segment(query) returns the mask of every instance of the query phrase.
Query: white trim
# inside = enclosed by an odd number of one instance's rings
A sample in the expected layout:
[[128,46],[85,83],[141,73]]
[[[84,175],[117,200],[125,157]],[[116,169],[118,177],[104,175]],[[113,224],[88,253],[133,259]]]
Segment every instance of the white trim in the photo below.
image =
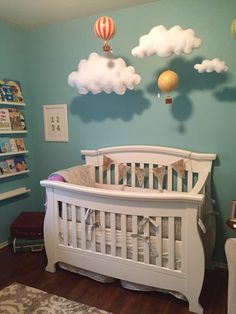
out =
[[198,153],[186,150],[168,147],[157,146],[137,145],[129,145],[127,146],[120,146],[114,147],[102,148],[95,150],[81,150],[81,154],[83,155],[92,156],[96,156],[110,153],[121,152],[138,152],[153,153],[157,153],[173,155],[178,155],[179,157],[196,159],[197,160],[215,160],[217,156],[216,154],[208,153]]

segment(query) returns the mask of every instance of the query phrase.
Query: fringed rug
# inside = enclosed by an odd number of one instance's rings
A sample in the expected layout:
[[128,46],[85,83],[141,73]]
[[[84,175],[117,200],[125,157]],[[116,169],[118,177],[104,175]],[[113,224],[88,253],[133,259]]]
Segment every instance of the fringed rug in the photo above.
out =
[[56,296],[34,288],[17,283],[14,283],[0,291],[0,313],[9,314],[69,314],[73,313],[84,314],[108,314],[108,312],[76,302],[68,300],[62,297]]

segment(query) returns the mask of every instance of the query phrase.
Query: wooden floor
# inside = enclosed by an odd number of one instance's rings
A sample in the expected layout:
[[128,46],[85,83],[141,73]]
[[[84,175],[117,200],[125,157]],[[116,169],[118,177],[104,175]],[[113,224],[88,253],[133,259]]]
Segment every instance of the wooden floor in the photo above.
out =
[[[122,288],[118,279],[115,283],[109,284],[102,284],[85,277],[58,268],[57,272],[53,274],[45,271],[46,257],[44,252],[36,253],[20,253],[14,254],[10,246],[0,250],[0,289],[14,282],[25,284],[63,297],[108,311],[117,314],[182,314],[189,313],[187,303],[177,299],[170,295],[158,292],[144,292],[130,291]],[[200,303],[204,306],[204,314],[225,314],[227,306],[227,271],[220,269],[216,269],[213,271],[207,271],[203,288],[200,299]]]

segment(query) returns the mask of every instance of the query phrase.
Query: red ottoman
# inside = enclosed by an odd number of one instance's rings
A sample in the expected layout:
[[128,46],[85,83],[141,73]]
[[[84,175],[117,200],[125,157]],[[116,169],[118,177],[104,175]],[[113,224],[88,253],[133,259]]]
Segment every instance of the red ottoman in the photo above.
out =
[[37,239],[42,239],[43,237],[43,226],[44,222],[45,212],[22,212],[15,220],[10,226],[10,230],[12,237],[16,238]]

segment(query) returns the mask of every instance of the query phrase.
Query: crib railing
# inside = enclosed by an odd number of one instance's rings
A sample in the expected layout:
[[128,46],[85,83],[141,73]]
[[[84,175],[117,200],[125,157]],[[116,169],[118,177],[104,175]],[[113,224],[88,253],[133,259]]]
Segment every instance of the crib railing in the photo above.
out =
[[[124,174],[122,178],[119,177],[118,164],[111,164],[108,169],[104,170],[103,165],[97,166],[95,168],[95,181],[100,184],[108,184],[121,185],[133,187],[139,187],[147,189],[165,190],[172,191],[185,192],[189,192],[193,189],[197,182],[200,174],[187,169],[182,177],[178,175],[171,165],[165,166],[164,175],[163,180],[158,179],[154,174],[153,169],[157,168],[162,165],[155,164],[139,163],[125,163],[128,170]],[[136,169],[144,169],[144,179],[141,185],[136,175]]]
[[64,202],[58,200],[57,205],[58,222],[57,224],[58,228],[57,232],[59,245],[69,247],[92,251],[98,253],[135,261],[167,268],[171,270],[183,271],[184,267],[184,263],[182,259],[184,244],[184,238],[183,233],[185,229],[184,217],[178,216],[155,216],[129,215],[94,209],[77,206]]

